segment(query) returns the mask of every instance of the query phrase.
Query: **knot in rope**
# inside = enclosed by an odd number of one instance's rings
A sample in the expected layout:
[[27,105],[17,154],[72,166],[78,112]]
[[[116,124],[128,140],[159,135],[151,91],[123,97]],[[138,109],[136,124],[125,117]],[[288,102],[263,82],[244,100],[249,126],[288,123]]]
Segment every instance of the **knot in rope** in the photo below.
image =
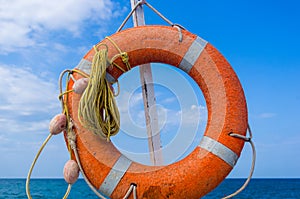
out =
[[129,58],[127,52],[122,52],[120,55],[123,62],[125,64],[129,63],[128,60],[129,62]]
[[110,63],[115,66],[123,72],[125,72],[125,70],[121,67],[115,63],[114,62],[117,58],[121,57],[122,62],[126,65],[128,71],[132,69],[131,68],[129,61],[129,57],[127,52],[122,52],[121,50],[115,42],[109,37],[104,37],[107,39],[108,39],[119,52],[119,54],[117,54],[111,59]]
[[120,53],[121,58],[123,63],[126,65],[128,71],[129,70],[131,69],[131,67],[129,63],[129,57],[127,53],[128,52],[124,52]]

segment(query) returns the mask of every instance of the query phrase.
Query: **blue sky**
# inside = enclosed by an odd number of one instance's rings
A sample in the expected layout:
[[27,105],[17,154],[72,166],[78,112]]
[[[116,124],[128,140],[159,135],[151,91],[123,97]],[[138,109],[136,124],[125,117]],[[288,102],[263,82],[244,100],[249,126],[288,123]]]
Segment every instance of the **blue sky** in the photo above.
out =
[[[300,178],[300,80],[300,4],[297,0],[236,1],[158,1],[148,0],[151,4],[172,21],[182,25],[191,32],[205,39],[215,46],[229,61],[239,77],[245,92],[249,113],[249,122],[252,128],[257,149],[257,161],[254,177],[260,178],[267,177],[274,178],[279,177]],[[22,1],[18,0],[6,1],[0,0],[0,146],[0,177],[25,177],[36,152],[48,134],[48,124],[52,117],[60,111],[57,80],[61,71],[66,68],[73,68],[87,51],[106,36],[115,32],[131,8],[128,0],[111,1],[107,0],[98,1],[86,0],[45,1],[33,0]],[[195,101],[181,100],[180,91],[169,89],[173,86],[161,80],[164,73],[169,73],[168,68],[154,67],[154,78],[159,82],[156,86],[159,105],[159,114],[162,119],[166,144],[174,138],[169,134],[178,128],[178,123],[184,126],[186,121],[183,116],[192,117],[200,111],[199,122],[199,133],[205,124],[205,103],[201,97],[196,97]],[[34,170],[33,177],[62,177],[62,169],[69,156],[62,135],[54,136],[46,147]],[[142,108],[138,85],[138,80],[130,81],[123,77],[122,92],[117,102],[121,105],[124,101],[122,97],[129,97],[130,104],[137,103],[134,107],[121,106],[121,111],[134,115],[139,114]],[[246,144],[243,153],[229,177],[247,177],[251,159],[250,147]],[[150,10],[145,8],[146,24],[166,24]],[[135,127],[143,128],[142,115],[135,120]],[[174,76],[182,79],[182,74],[174,71]],[[131,20],[126,27],[132,27]],[[147,151],[141,147],[140,152]],[[137,71],[132,71],[134,77]],[[179,117],[169,117],[175,114]]]

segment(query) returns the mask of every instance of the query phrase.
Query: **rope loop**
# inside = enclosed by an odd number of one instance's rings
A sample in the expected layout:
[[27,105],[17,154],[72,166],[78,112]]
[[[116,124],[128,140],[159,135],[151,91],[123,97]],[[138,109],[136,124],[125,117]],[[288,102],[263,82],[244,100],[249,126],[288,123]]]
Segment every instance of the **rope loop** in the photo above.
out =
[[172,27],[174,27],[178,29],[179,35],[179,42],[182,42],[183,37],[182,34],[182,30],[181,32],[182,28],[180,26],[176,25],[172,25]]
[[186,28],[179,24],[175,23],[171,26],[174,27],[176,26],[183,30],[186,30]]
[[246,142],[250,142],[252,138],[251,137],[247,137],[242,135],[231,132],[232,133],[229,133],[230,136],[244,140]]
[[115,94],[115,92],[113,93],[115,98],[116,97],[120,94],[120,84],[118,80],[116,81],[118,90]]
[[124,199],[128,199],[128,197],[129,197],[132,192],[133,194],[133,199],[137,199],[137,195],[136,190],[137,185],[135,183],[131,183],[131,184],[127,192],[123,198]]
[[250,143],[252,150],[252,162],[250,172],[248,177],[244,184],[236,191],[233,193],[227,196],[222,198],[223,199],[228,199],[233,197],[237,195],[245,189],[249,183],[252,177],[254,171],[256,158],[256,152],[254,144],[252,140],[252,134],[249,123],[247,129],[249,133],[249,137],[244,136],[239,134],[232,133],[232,132],[227,135],[234,137],[235,138],[236,138],[244,140],[246,142]]

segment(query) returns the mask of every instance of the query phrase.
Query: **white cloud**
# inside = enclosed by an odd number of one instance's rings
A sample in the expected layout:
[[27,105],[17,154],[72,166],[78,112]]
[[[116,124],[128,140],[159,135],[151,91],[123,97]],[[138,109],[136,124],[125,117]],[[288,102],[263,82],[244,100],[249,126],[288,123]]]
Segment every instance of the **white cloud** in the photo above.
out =
[[278,115],[275,113],[269,113],[268,112],[264,113],[259,114],[259,116],[258,117],[263,119],[272,118]]
[[[41,120],[40,122],[38,118],[36,118],[36,121],[25,121],[10,119],[8,119],[4,121],[0,121],[2,132],[5,128],[10,134],[9,138],[10,136],[11,138],[13,133],[22,134],[36,134],[42,134],[40,133],[46,134],[48,131],[49,124],[49,120]],[[33,117],[32,120],[34,120]]]
[[[193,128],[196,130],[198,125],[205,127],[207,119],[207,110],[205,106],[192,104],[188,107],[181,107],[180,111],[177,107],[167,108],[162,104],[156,104],[156,108],[158,116],[158,121],[159,131],[164,130],[165,132],[175,128],[179,128],[180,126],[183,131]],[[118,106],[121,116],[121,121],[122,131],[123,131],[132,136],[142,138],[146,136],[146,132],[145,116],[142,95],[140,92],[131,94],[131,93],[124,91],[118,96],[117,101]],[[165,99],[171,99],[170,97]],[[151,116],[154,113],[150,113]],[[150,112],[152,110],[150,107]],[[144,131],[145,133],[140,133]]]
[[[53,116],[61,111],[58,99],[58,91],[56,83],[52,80],[42,78],[33,71],[28,68],[18,68],[14,66],[0,65],[0,151],[3,155],[4,163],[1,167],[2,172],[0,176],[7,177],[25,177],[31,163],[35,155],[48,133],[49,121]],[[62,165],[68,157],[62,134],[56,138],[52,138],[39,160],[39,164],[46,168],[49,164],[49,157],[56,161],[56,165]],[[46,169],[44,176],[61,176],[59,171],[53,175],[53,169]],[[18,168],[21,163],[22,168]]]
[[116,101],[120,112],[128,113],[126,112],[128,112],[129,102],[129,98],[130,100],[131,93],[126,91],[124,91],[120,93],[119,96],[116,97]]
[[31,31],[29,27],[23,26],[21,26],[13,22],[2,21],[1,17],[0,20],[0,24],[1,28],[0,33],[0,43],[1,49],[0,53],[3,52],[9,52],[14,50],[15,48],[20,47],[25,47],[34,45],[35,43],[28,35]]
[[200,122],[204,123],[207,119],[207,111],[206,107],[205,107],[201,105],[197,106],[196,105],[192,105],[188,108],[184,108],[176,113],[176,116],[180,116],[181,117],[183,121],[182,120],[182,125],[186,125],[187,126],[191,124],[196,124]]
[[39,43],[40,34],[44,34],[48,31],[59,30],[65,30],[77,35],[81,33],[85,22],[92,22],[98,24],[102,24],[111,19],[123,13],[126,9],[110,0],[101,0],[97,1],[91,0],[66,0],[62,1],[58,0],[47,1],[35,0],[14,0],[8,1],[4,0],[0,0],[1,7],[0,8],[0,45],[1,49],[0,53],[6,53],[15,51],[19,48],[27,47],[35,45]]
[[41,112],[47,113],[52,112],[53,109],[57,109],[59,106],[59,102],[57,99],[58,93],[57,86],[48,80],[42,79],[34,74],[28,69],[16,68],[12,66],[8,66],[0,65],[0,77],[1,81],[0,88],[0,97],[1,101],[0,108],[1,113],[5,112],[9,112],[10,114],[14,114],[14,116],[30,115],[34,113]]
[[12,151],[16,149],[20,150],[27,145],[32,145],[33,139],[35,143],[34,148],[42,141],[38,141],[37,136],[45,136],[48,132],[49,121],[53,116],[61,111],[60,107],[60,103],[58,99],[58,90],[56,84],[49,80],[41,78],[28,69],[22,69],[14,67],[14,66],[0,65],[0,139],[1,145],[0,150],[8,150]]
[[142,104],[143,102],[143,96],[141,92],[137,93],[134,93],[131,95],[129,101],[130,99],[130,107],[134,107],[138,105],[138,104]]
[[169,97],[169,98],[164,99],[162,103],[167,103],[165,104],[170,103],[176,102],[177,98],[173,97]]

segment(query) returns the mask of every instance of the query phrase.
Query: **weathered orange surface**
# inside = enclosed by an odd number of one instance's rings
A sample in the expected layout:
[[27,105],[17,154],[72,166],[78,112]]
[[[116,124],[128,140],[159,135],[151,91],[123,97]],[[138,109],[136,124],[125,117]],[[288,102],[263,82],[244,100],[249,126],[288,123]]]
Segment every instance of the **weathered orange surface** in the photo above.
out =
[[[146,166],[137,163],[133,163],[116,188],[110,197],[113,198],[123,198],[131,183],[137,184],[137,194],[139,199],[147,198],[160,199],[172,198],[175,199],[197,199],[205,195],[222,182],[233,168],[216,156],[197,146],[192,153],[182,160],[173,164],[163,167]],[[237,77],[230,65],[222,55],[212,46],[212,45],[208,44],[195,63],[189,74],[197,83],[203,92],[207,104],[208,112],[208,121],[205,135],[214,139],[231,149],[239,155],[245,142],[229,136],[230,131],[245,136],[247,127],[247,108],[243,90]],[[183,35],[183,42],[178,42],[179,34],[177,28],[157,26],[142,26],[123,31],[115,34],[110,37],[118,46],[121,50],[128,53],[131,67],[151,62],[156,62],[165,63],[177,67],[192,43],[198,37],[186,31],[182,31]],[[77,118],[78,103],[80,99],[80,95],[73,93],[68,96],[68,106],[71,116],[74,121],[77,138],[77,146],[81,162],[85,172],[89,179],[96,188],[99,188],[114,164],[121,154],[112,144],[105,141],[83,128]],[[105,39],[101,42],[108,46],[109,58],[113,57],[118,52],[111,42]],[[109,67],[108,72],[117,79],[123,72],[115,67]],[[92,48],[83,58],[91,61],[95,51]],[[116,63],[126,69],[126,67],[119,58]],[[75,74],[75,78],[81,78],[81,76]],[[69,87],[73,83],[71,79]]]

